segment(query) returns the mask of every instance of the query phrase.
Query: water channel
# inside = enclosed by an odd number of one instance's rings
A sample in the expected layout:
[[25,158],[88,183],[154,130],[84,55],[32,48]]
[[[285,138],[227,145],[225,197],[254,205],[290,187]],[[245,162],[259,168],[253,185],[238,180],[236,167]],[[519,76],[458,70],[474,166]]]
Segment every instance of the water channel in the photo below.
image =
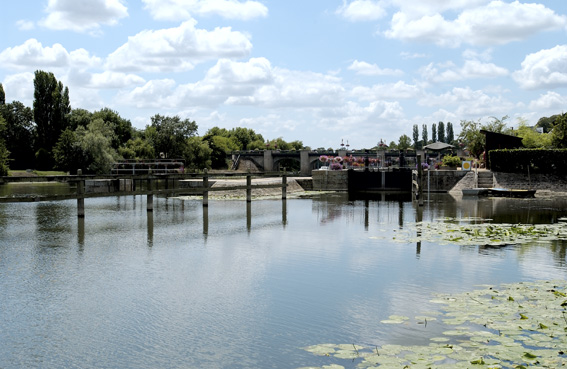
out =
[[433,293],[456,293],[473,289],[476,285],[567,278],[566,245],[561,242],[535,243],[491,248],[482,245],[464,246],[426,241],[414,242],[398,235],[414,230],[416,222],[443,222],[449,219],[489,219],[494,223],[554,223],[567,214],[567,201],[554,199],[459,199],[446,194],[433,195],[421,208],[405,196],[383,194],[371,199],[353,199],[344,194],[327,194],[306,198],[279,200],[254,200],[249,206],[243,201],[212,201],[204,211],[200,200],[154,199],[154,213],[146,213],[145,196],[86,199],[86,218],[76,217],[76,201],[0,204],[0,369],[23,368],[293,368],[324,365],[324,360],[301,349],[306,346],[323,343],[352,343],[371,346],[388,344],[426,344],[439,327],[407,324],[393,326],[379,323],[393,314],[413,316],[439,307],[430,302]]

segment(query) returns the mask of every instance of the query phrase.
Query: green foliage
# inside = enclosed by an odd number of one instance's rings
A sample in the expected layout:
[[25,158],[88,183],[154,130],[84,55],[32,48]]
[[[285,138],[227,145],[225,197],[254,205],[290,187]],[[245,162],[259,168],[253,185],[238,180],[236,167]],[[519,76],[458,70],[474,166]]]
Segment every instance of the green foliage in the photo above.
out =
[[34,120],[37,126],[37,143],[39,148],[44,148],[49,154],[59,138],[59,136],[69,125],[69,114],[71,110],[69,99],[69,90],[50,73],[42,71],[36,71],[34,81],[34,100],[33,104]]
[[414,148],[416,151],[419,147],[419,129],[417,124],[414,124],[413,127],[413,134]]
[[5,92],[2,84],[0,82],[0,105],[4,105],[5,103]]
[[438,124],[437,129],[437,140],[440,142],[446,142],[445,133],[445,127],[444,122],[440,121]]
[[405,150],[411,147],[411,141],[410,137],[404,134],[405,135],[400,136],[399,141],[397,147],[400,150]]
[[35,139],[35,126],[33,120],[33,113],[31,108],[24,106],[21,102],[15,101],[8,104],[0,105],[0,115],[4,117],[6,125],[4,134],[3,135],[6,147],[10,154],[11,167],[20,169],[33,168],[35,163],[35,155],[33,150]]
[[202,139],[198,137],[191,137],[187,139],[186,150],[183,157],[185,161],[187,170],[194,171],[201,170],[205,168],[210,169],[212,166],[212,162],[211,157],[213,150],[209,146],[208,141]]
[[57,143],[53,149],[53,155],[55,162],[55,168],[73,174],[77,173],[77,169],[81,169],[86,168],[87,162],[87,158],[78,141],[74,131],[67,129],[61,134]]
[[154,149],[152,145],[146,140],[141,137],[137,137],[133,139],[130,139],[124,146],[120,147],[118,151],[121,156],[125,159],[155,159],[156,157]]
[[479,121],[470,121],[462,120],[460,124],[461,124],[461,131],[459,135],[459,141],[463,143],[472,156],[478,159],[484,150],[485,140],[485,136],[480,132],[481,128],[481,125]]
[[557,114],[559,115],[554,115],[550,117],[541,117],[538,121],[535,127],[539,127],[543,128],[544,132],[545,133],[550,133],[554,126],[556,121],[561,115]]
[[428,144],[428,133],[427,126],[428,125],[424,124],[422,126],[422,138],[423,144],[424,146]]
[[36,166],[35,164],[36,169],[44,171],[46,170],[50,170],[52,169],[54,165],[54,161],[51,155],[46,149],[42,148],[40,148],[35,154],[35,160]]
[[10,154],[5,145],[4,138],[3,140],[6,125],[4,120],[2,116],[0,116],[0,176],[8,176],[9,164],[8,166],[9,160],[9,154]]
[[395,150],[399,148],[398,147],[395,141],[391,141],[387,148],[391,150]]
[[490,157],[491,169],[494,171],[516,173],[527,173],[528,169],[532,173],[555,174],[562,174],[567,172],[567,149],[516,149],[512,150],[493,150],[489,152]]
[[551,142],[553,147],[558,148],[567,148],[567,112],[557,117],[555,121],[555,124],[551,133]]
[[112,143],[112,147],[116,149],[125,144],[131,139],[133,134],[133,130],[132,125],[130,121],[122,118],[118,113],[108,108],[104,108],[99,111],[93,113],[91,119],[91,120],[98,119],[102,119],[113,128],[114,133],[114,137]]
[[526,121],[520,121],[519,127],[516,132],[517,136],[522,138],[522,144],[527,148],[552,148],[552,135],[549,133],[539,133],[535,131],[532,127],[527,126]]
[[437,134],[437,127],[435,123],[433,123],[432,126],[432,141],[433,143],[438,141]]
[[442,162],[443,166],[453,167],[457,167],[461,165],[462,161],[460,157],[456,156],[446,155],[442,158]]
[[152,145],[156,154],[169,158],[179,158],[183,156],[185,149],[186,139],[196,135],[198,127],[196,123],[187,119],[182,120],[179,116],[168,117],[157,114],[151,118],[151,125],[146,127],[146,136],[148,140]]
[[86,128],[92,119],[93,114],[87,110],[78,108],[79,109],[72,109],[72,110],[69,116],[69,128],[74,131],[80,126]]
[[210,157],[211,163],[211,167],[214,169],[227,169],[228,165],[228,157],[231,152],[238,150],[238,145],[234,139],[226,137],[220,136],[208,136],[208,135],[203,138],[207,143],[211,151]]
[[447,133],[446,136],[446,143],[451,144],[453,145],[455,140],[454,135],[454,131],[453,126],[451,122],[448,122],[446,128]]
[[112,141],[114,138],[114,131],[112,125],[101,119],[95,119],[88,125],[86,129],[82,127],[77,128],[75,132],[79,146],[82,151],[85,158],[85,170],[90,173],[103,174],[109,173],[113,163],[119,160],[118,153],[112,148]]

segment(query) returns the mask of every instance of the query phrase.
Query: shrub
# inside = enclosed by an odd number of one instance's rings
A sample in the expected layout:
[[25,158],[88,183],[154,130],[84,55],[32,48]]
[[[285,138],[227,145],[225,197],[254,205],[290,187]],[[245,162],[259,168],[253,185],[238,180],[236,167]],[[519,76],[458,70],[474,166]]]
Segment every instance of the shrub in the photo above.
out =
[[447,155],[442,158],[442,162],[443,166],[454,167],[456,167],[460,165],[461,164],[461,160],[460,157],[456,156],[453,156]]

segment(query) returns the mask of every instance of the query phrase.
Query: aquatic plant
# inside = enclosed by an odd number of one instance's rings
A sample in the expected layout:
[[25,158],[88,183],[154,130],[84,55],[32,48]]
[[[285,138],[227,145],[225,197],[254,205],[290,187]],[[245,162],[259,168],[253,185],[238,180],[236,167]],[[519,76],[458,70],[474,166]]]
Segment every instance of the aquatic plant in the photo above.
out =
[[[556,368],[565,366],[567,362],[565,350],[567,346],[567,281],[557,280],[525,283],[504,284],[499,286],[485,286],[480,289],[455,295],[444,294],[436,295],[431,302],[441,304],[444,309],[437,314],[430,313],[426,316],[416,316],[413,320],[407,317],[392,316],[382,324],[425,324],[429,321],[444,324],[447,328],[440,337],[431,337],[429,345],[389,345],[366,347],[350,344],[327,344],[308,346],[305,350],[319,356],[328,357],[334,361],[338,359],[348,360],[349,368],[355,360],[358,368],[523,368],[531,367],[544,368]],[[337,364],[333,364],[320,367],[339,369],[345,367]]]

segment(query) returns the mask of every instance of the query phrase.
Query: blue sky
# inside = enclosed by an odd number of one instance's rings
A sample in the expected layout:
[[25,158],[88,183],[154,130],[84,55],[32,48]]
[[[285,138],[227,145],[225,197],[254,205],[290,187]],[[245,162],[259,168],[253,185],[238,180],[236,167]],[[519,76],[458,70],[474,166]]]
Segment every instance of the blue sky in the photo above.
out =
[[500,0],[311,0],[307,1],[243,0],[21,0],[5,4],[0,30],[0,78],[8,101],[17,100],[32,107],[34,70],[50,71],[69,88],[72,107],[94,111],[108,106],[139,128],[145,128],[154,114],[175,115],[197,121],[200,136],[213,126],[228,128],[239,126],[253,129],[268,139],[283,137],[286,141],[301,140],[310,147],[338,147],[342,139],[354,148],[371,148],[380,140],[397,142],[402,133],[412,137],[412,126],[427,124],[431,135],[431,123],[452,122],[457,134],[462,120],[482,120],[509,115],[509,124],[515,127],[520,119],[534,125],[540,117],[561,113],[567,105],[567,2],[559,0],[533,2]]

